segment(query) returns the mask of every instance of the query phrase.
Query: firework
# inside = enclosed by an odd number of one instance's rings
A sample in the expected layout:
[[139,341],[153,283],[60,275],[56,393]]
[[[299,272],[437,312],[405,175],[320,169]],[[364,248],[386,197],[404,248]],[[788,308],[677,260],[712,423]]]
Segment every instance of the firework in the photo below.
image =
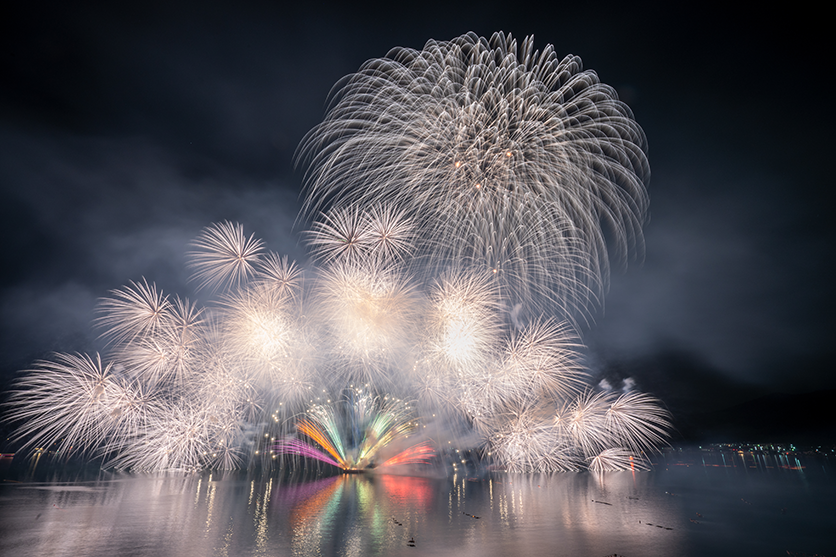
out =
[[606,413],[607,428],[611,431],[619,444],[630,449],[635,453],[650,452],[656,447],[664,443],[672,426],[669,413],[661,406],[660,401],[649,395],[637,392],[629,392],[621,395],[611,404]]
[[305,212],[312,213],[329,206],[352,212],[383,204],[396,207],[415,222],[420,251],[441,268],[451,261],[466,261],[497,279],[505,292],[521,301],[542,297],[567,310],[586,309],[597,300],[608,273],[608,251],[604,236],[611,238],[611,250],[620,257],[641,249],[641,227],[647,207],[646,182],[649,176],[644,135],[626,105],[591,71],[583,71],[580,59],[570,55],[559,61],[550,44],[541,52],[535,50],[532,36],[519,43],[509,35],[496,33],[488,40],[471,33],[446,42],[429,41],[422,51],[396,47],[386,58],[368,61],[337,88],[324,121],[305,136],[296,159],[307,166]]
[[546,408],[542,404],[522,403],[509,408],[506,413],[494,416],[494,432],[490,437],[490,447],[495,462],[509,471],[518,472],[572,471],[582,469],[574,446],[566,437],[562,437],[547,416]]
[[322,219],[314,223],[312,229],[308,233],[308,243],[312,250],[312,254],[324,263],[336,260],[343,260],[362,259],[366,251],[371,247],[371,240],[363,226],[363,219],[359,210],[354,207],[348,207],[322,215]]
[[556,323],[550,320],[537,320],[526,327],[519,333],[513,332],[506,346],[503,361],[504,372],[509,384],[509,388],[523,396],[529,394],[539,397],[543,395],[553,398],[563,398],[582,389],[586,375],[580,363],[579,350],[581,346],[575,333],[567,323]]
[[322,451],[298,439],[291,438],[280,441],[274,448],[280,454],[298,455],[321,461],[348,471],[413,464],[427,463],[436,454],[428,440],[416,443],[408,441],[419,424],[409,404],[397,399],[376,397],[355,389],[348,397],[337,404],[313,405],[297,424],[298,431],[321,447]]
[[152,403],[139,385],[131,384],[114,374],[112,364],[103,365],[98,353],[94,359],[85,355],[57,354],[54,361],[41,361],[18,383],[10,398],[10,403],[15,410],[14,419],[25,421],[15,434],[19,439],[28,438],[22,448],[34,447],[49,448],[64,454],[94,452],[107,438],[124,439],[143,431]]
[[467,274],[453,274],[438,281],[431,290],[428,316],[426,320],[426,331],[425,352],[436,367],[463,377],[486,364],[499,342],[500,326],[496,293],[487,281],[477,275]]
[[135,335],[127,342],[120,343],[116,350],[118,360],[132,377],[141,378],[143,383],[153,387],[158,383],[174,382],[183,383],[193,374],[192,369],[200,360],[202,337],[201,329],[204,325],[202,308],[198,308],[188,300],[175,297],[172,302],[167,302],[157,319],[156,326],[141,335]]
[[409,257],[414,252],[415,230],[413,222],[405,216],[404,211],[397,209],[393,205],[373,206],[366,215],[365,223],[365,233],[373,254],[384,261],[400,261]]
[[332,265],[323,270],[316,292],[316,303],[319,319],[328,335],[333,341],[334,364],[340,366],[348,380],[385,379],[389,368],[408,350],[410,339],[414,338],[419,309],[417,297],[413,286],[404,274],[391,267],[373,264],[368,261],[363,265],[345,262]]
[[362,212],[356,207],[337,208],[327,213],[323,213],[307,234],[308,243],[312,250],[313,255],[326,264],[332,261],[350,261],[362,264],[372,258],[381,263],[400,261],[412,254],[415,229],[411,221],[403,213],[391,205],[369,207],[368,212]]
[[247,367],[254,373],[269,381],[275,375],[277,379],[289,366],[288,360],[295,334],[298,329],[295,307],[283,296],[277,296],[273,290],[259,285],[240,289],[224,298],[220,311],[220,322],[232,357],[238,359],[243,367]]
[[595,392],[587,390],[574,399],[570,401],[557,411],[555,417],[555,426],[560,432],[562,436],[569,438],[583,455],[592,455],[614,445],[613,431],[607,427],[606,415],[611,403],[610,396],[607,392]]
[[255,265],[259,262],[263,244],[252,236],[245,236],[242,225],[224,222],[206,228],[193,243],[194,250],[188,254],[191,259],[189,265],[193,270],[193,280],[197,282],[197,289],[207,288],[214,290],[226,284],[237,286],[255,273]]
[[301,269],[297,266],[295,262],[289,262],[287,256],[283,256],[270,252],[265,257],[260,263],[259,273],[255,278],[262,286],[271,290],[273,294],[281,299],[287,297],[296,298],[300,293],[302,285],[303,273]]
[[138,337],[156,330],[170,306],[168,297],[163,295],[162,291],[158,291],[155,284],[150,285],[144,278],[141,283],[130,282],[130,286],[111,291],[111,297],[102,299],[97,309],[102,314],[95,320],[96,324],[105,329],[102,336],[117,344],[127,343]]
[[183,403],[166,406],[153,416],[147,427],[138,438],[122,446],[117,445],[112,448],[118,449],[118,455],[107,464],[117,469],[150,470],[194,470],[200,468],[210,460],[209,455],[211,449],[206,421],[199,411],[192,405]]
[[457,446],[484,456],[488,464],[515,472],[646,469],[647,455],[666,441],[671,415],[651,396],[633,391],[619,394],[588,388],[575,321],[599,303],[607,280],[610,255],[642,254],[641,226],[647,209],[645,140],[629,109],[574,56],[558,59],[551,46],[535,52],[531,36],[518,45],[510,35],[494,34],[489,40],[469,34],[447,42],[429,41],[423,50],[394,49],[387,58],[370,61],[341,83],[324,119],[301,143],[297,160],[307,165],[303,218],[313,222],[303,237],[317,266],[309,271],[271,251],[238,223],[224,222],[206,227],[192,244],[187,263],[197,290],[208,297],[207,305],[164,293],[145,279],[115,290],[100,302],[95,322],[108,345],[106,357],[62,354],[38,364],[18,381],[7,405],[24,449],[51,447],[61,454],[99,455],[108,467],[138,470],[236,468],[256,463],[318,461],[348,471],[454,459]]
[[649,470],[650,468],[645,458],[637,455],[628,450],[620,448],[610,448],[593,457],[588,460],[588,466],[591,471],[599,472],[608,471],[645,470]]

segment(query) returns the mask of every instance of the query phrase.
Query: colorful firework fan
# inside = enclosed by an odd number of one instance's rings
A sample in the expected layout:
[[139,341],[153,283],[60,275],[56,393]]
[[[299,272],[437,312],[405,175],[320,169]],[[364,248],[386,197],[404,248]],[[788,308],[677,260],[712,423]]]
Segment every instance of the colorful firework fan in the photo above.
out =
[[419,423],[408,403],[391,397],[377,397],[360,389],[352,389],[340,400],[335,403],[313,405],[297,423],[298,431],[318,445],[322,450],[298,438],[288,438],[281,441],[274,448],[277,454],[297,455],[327,463],[346,471],[355,471],[411,464],[427,464],[436,454],[428,440],[413,443],[413,435]]

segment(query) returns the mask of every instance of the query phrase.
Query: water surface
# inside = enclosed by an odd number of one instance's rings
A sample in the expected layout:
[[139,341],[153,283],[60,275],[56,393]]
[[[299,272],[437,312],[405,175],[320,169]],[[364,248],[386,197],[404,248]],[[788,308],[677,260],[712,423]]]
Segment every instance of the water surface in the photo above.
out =
[[576,473],[549,475],[489,474],[438,478],[359,474],[289,480],[243,472],[232,474],[121,475],[99,472],[92,478],[67,479],[63,472],[44,480],[5,481],[0,488],[0,544],[6,556],[99,556],[154,555],[175,557],[319,555],[364,556],[384,555],[469,556],[504,555],[607,556],[701,556],[836,555],[836,486],[831,466],[821,459],[790,460],[782,456],[668,454],[652,472]]

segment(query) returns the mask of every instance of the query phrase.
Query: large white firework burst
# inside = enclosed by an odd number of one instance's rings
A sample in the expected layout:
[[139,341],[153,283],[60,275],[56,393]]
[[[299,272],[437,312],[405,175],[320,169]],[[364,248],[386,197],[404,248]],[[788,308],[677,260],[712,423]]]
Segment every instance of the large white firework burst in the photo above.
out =
[[546,301],[569,313],[596,305],[608,277],[608,245],[618,258],[642,250],[641,229],[648,203],[645,185],[649,177],[645,138],[628,107],[619,100],[614,89],[600,82],[595,72],[583,69],[578,56],[557,57],[551,45],[535,51],[533,36],[519,43],[509,34],[496,33],[489,39],[470,33],[449,41],[429,41],[421,51],[396,47],[384,58],[371,60],[338,84],[324,121],[309,132],[298,150],[297,160],[307,167],[305,211],[310,215],[330,206],[353,212],[383,203],[396,207],[416,223],[420,252],[433,264],[444,267],[451,261],[466,261],[494,277],[510,297],[542,308]]

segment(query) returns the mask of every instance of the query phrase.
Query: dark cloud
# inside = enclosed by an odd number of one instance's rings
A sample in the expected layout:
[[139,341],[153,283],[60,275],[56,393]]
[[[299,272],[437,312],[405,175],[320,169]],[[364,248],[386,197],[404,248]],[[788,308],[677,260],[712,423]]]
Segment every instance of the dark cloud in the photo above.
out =
[[90,321],[96,299],[130,280],[146,277],[170,291],[191,295],[183,260],[188,243],[206,225],[224,219],[240,221],[275,250],[304,260],[295,222],[302,175],[293,169],[292,155],[303,134],[320,120],[331,85],[371,57],[382,56],[393,46],[421,47],[428,38],[447,39],[471,30],[484,35],[500,29],[554,44],[559,54],[577,53],[629,102],[648,137],[653,175],[645,261],[614,275],[604,309],[584,334],[594,372],[615,382],[633,376],[649,392],[664,374],[642,378],[641,367],[679,353],[683,362],[664,366],[671,393],[703,383],[744,399],[743,391],[833,388],[836,380],[826,364],[831,355],[834,226],[828,214],[833,118],[822,77],[825,32],[795,15],[746,12],[701,5],[698,10],[673,12],[640,5],[515,6],[491,1],[475,4],[281,6],[277,3],[143,3],[118,5],[25,3],[3,18],[0,100],[0,221],[8,262],[0,276],[1,368],[6,374],[53,350],[91,350],[98,345]]
[[748,177],[749,183],[726,182],[727,189],[700,188],[700,175],[683,176],[674,174],[665,177],[666,189],[653,196],[653,217],[646,228],[647,260],[621,275],[614,276],[602,316],[586,336],[588,342],[619,357],[631,357],[673,347],[702,355],[709,364],[733,374],[739,380],[755,383],[770,383],[781,377],[810,389],[834,385],[834,377],[800,376],[797,370],[823,354],[831,353],[833,300],[829,293],[833,266],[827,247],[833,244],[833,233],[815,226],[805,231],[812,207],[796,198],[791,184],[783,191],[758,198],[755,192],[775,186],[776,178],[768,176]]

